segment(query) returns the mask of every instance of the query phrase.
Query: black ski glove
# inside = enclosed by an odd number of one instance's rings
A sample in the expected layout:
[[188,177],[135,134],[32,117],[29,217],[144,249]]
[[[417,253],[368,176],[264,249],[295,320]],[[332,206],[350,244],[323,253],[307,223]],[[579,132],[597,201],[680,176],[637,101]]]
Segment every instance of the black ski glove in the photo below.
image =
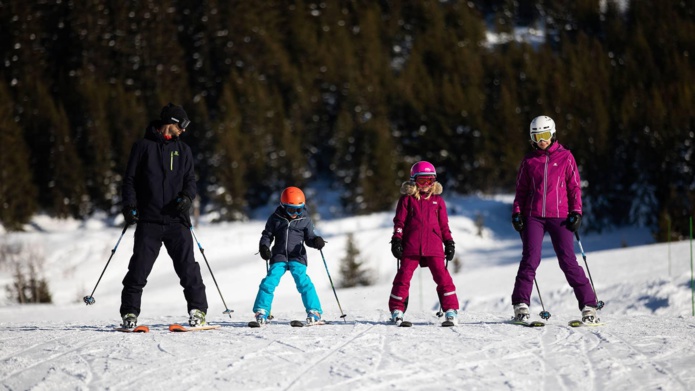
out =
[[455,242],[452,240],[448,241],[444,241],[446,261],[450,261],[454,258],[455,252]]
[[398,238],[392,238],[391,245],[391,251],[394,257],[398,259],[402,258],[403,251],[402,240]]
[[271,258],[271,252],[268,246],[261,244],[259,247],[260,256],[265,260],[267,261],[268,260]]
[[579,228],[581,226],[582,216],[582,215],[575,211],[573,211],[569,213],[566,221],[566,225],[568,229],[572,232],[576,232]]
[[319,236],[316,236],[314,240],[314,247],[318,250],[323,250],[321,249],[325,246],[325,242],[323,238]]
[[139,216],[137,208],[133,206],[126,206],[122,209],[122,213],[124,217],[125,221],[128,225],[132,225],[137,223],[139,219]]
[[512,216],[512,224],[514,228],[517,232],[521,232],[523,231],[525,227],[524,220],[523,216],[519,213],[514,213]]
[[180,192],[175,200],[175,208],[177,212],[182,213],[187,213],[192,205],[192,201],[190,197],[184,193]]

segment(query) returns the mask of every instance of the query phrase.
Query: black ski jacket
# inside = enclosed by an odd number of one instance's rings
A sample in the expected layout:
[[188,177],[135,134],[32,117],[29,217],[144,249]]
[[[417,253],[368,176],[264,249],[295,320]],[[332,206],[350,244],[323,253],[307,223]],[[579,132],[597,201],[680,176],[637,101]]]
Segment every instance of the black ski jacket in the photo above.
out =
[[[292,219],[286,214],[282,206],[278,206],[273,214],[268,219],[259,244],[270,247],[274,240],[271,253],[270,263],[285,262],[292,260],[297,261],[307,266],[307,258],[306,249],[304,243],[315,249],[314,241],[317,236],[314,231],[314,227],[312,221],[309,217],[299,217]],[[308,214],[305,208],[303,215]]]
[[135,142],[132,148],[123,182],[122,194],[124,206],[128,207],[132,206],[138,209],[139,221],[164,224],[175,222],[182,222],[187,225],[189,218],[177,212],[174,207],[175,199],[180,192],[186,194],[192,201],[196,195],[196,187],[193,157],[189,146],[177,138],[168,141],[155,130],[162,124],[158,121],[152,121],[147,128],[144,138]]

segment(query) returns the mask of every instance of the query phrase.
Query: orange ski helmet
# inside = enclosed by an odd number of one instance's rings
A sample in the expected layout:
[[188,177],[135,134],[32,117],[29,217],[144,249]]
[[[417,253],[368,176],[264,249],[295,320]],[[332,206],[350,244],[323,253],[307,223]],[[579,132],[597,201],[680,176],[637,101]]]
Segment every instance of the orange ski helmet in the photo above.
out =
[[294,187],[288,187],[284,189],[281,195],[281,204],[284,205],[300,206],[304,206],[305,202],[305,196],[301,189]]

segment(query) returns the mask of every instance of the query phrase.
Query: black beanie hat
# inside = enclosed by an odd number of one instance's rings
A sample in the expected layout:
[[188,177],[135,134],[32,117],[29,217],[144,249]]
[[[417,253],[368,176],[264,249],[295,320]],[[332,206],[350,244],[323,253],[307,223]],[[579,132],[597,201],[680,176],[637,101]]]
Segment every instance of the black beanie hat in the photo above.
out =
[[163,107],[160,116],[160,118],[163,124],[177,124],[183,129],[187,128],[190,122],[186,113],[182,107],[174,104],[170,103]]

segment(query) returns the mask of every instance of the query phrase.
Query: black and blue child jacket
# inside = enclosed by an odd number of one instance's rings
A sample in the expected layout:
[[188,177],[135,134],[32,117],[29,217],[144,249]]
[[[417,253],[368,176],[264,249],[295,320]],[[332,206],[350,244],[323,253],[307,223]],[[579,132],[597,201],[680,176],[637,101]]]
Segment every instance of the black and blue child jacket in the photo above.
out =
[[[315,249],[314,241],[317,236],[314,231],[314,226],[305,209],[302,216],[292,219],[288,217],[282,206],[278,206],[275,211],[268,219],[260,240],[260,245],[265,245],[271,248],[271,254],[270,263],[294,261],[307,265],[307,257],[306,250],[304,243]],[[270,245],[274,242],[273,246]]]
[[197,194],[196,187],[193,157],[190,147],[178,139],[166,140],[156,130],[159,125],[158,121],[153,121],[147,128],[144,138],[139,140],[133,145],[124,178],[122,191],[123,205],[127,207],[137,207],[139,216],[139,221],[164,224],[175,222],[182,222],[187,224],[188,219],[176,211],[174,203],[179,193],[185,193],[192,201]]

